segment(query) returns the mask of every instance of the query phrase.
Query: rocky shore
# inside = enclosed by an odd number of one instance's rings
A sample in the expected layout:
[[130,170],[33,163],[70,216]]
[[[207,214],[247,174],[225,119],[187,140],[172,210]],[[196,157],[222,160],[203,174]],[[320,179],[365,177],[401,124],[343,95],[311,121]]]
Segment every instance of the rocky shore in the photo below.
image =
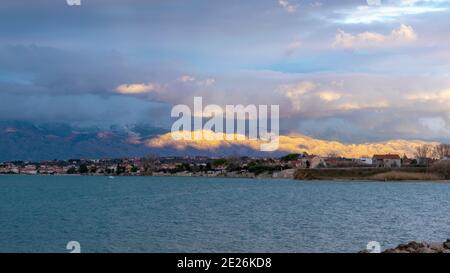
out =
[[[450,239],[443,243],[431,243],[421,242],[423,243],[415,242],[411,242],[407,244],[401,244],[395,248],[385,250],[381,253],[406,253],[404,254],[413,253],[450,253]],[[368,251],[363,251],[360,253],[368,253]]]

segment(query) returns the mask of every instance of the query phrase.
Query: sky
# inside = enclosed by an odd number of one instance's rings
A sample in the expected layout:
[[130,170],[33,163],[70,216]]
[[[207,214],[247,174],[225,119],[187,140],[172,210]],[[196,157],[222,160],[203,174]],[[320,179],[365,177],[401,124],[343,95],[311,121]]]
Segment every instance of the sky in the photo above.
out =
[[176,104],[193,104],[193,96],[202,96],[205,104],[280,105],[281,113],[280,127],[283,133],[297,133],[319,138],[354,143],[392,139],[450,140],[450,17],[450,0],[345,0],[341,1],[311,0],[151,0],[81,0],[81,6],[68,6],[65,0],[15,1],[0,0],[0,120],[23,120],[45,122],[65,122],[86,125],[108,126],[112,124],[146,123],[167,128],[171,127],[170,110]]

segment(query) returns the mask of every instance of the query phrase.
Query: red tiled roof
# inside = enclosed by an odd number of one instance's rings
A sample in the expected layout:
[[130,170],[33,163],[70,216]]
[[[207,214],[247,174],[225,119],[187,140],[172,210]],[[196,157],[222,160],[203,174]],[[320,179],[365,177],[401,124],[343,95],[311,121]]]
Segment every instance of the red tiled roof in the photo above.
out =
[[373,158],[378,160],[389,159],[398,160],[396,159],[401,159],[399,155],[395,154],[388,154],[384,155],[374,155]]

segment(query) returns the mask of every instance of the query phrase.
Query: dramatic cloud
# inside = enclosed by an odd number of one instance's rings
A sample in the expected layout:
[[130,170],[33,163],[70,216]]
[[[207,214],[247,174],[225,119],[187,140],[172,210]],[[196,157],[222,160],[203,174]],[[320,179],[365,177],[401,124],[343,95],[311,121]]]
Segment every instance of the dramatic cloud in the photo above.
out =
[[202,96],[205,104],[280,105],[282,131],[302,133],[317,137],[357,143],[394,138],[450,140],[450,115],[448,93],[450,86],[450,38],[446,35],[450,21],[450,1],[438,0],[333,1],[296,0],[162,1],[117,0],[103,1],[88,1],[78,8],[68,7],[64,1],[45,0],[37,1],[3,1],[0,11],[0,119],[53,120],[72,122],[89,122],[96,126],[140,121],[159,122],[170,128],[170,108],[177,103],[192,105],[194,96]]

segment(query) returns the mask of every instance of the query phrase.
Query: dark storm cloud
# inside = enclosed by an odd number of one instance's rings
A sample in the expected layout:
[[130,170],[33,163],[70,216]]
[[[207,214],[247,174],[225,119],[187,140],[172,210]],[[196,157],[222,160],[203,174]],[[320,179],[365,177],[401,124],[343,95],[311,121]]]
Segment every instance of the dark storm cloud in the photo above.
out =
[[[83,0],[80,7],[69,7],[64,0],[49,0],[33,1],[2,1],[0,13],[0,119],[38,119],[106,123],[145,120],[148,115],[162,121],[167,119],[169,105],[180,103],[191,104],[194,95],[204,96],[205,103],[222,104],[281,104],[285,130],[357,141],[373,138],[449,136],[449,112],[448,81],[450,40],[446,34],[449,25],[448,8],[449,1],[439,0],[417,1],[385,0],[381,6],[368,6],[365,0],[328,1],[310,0],[256,0],[252,1],[170,0],[159,1]],[[121,85],[123,90],[135,92],[118,95]]]

